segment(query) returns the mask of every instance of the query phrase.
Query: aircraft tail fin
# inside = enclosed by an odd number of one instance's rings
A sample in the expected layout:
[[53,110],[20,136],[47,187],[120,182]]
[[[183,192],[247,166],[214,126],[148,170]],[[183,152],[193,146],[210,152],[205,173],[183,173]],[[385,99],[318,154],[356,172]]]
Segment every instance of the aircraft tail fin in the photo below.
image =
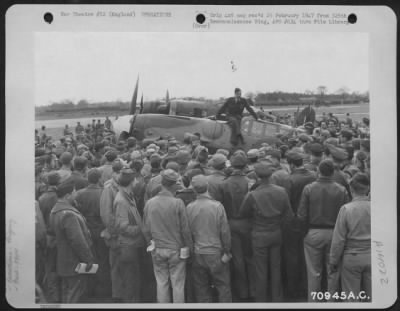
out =
[[139,74],[136,83],[135,88],[132,99],[130,107],[130,112],[128,113],[132,115],[136,113],[136,105],[138,93],[139,78]]
[[142,113],[143,111],[143,92],[141,96],[140,108],[140,112],[138,113]]

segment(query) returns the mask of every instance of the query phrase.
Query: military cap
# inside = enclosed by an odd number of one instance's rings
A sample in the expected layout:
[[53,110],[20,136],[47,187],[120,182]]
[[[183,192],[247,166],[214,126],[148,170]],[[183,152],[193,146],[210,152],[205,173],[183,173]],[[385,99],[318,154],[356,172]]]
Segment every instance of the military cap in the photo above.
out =
[[370,140],[368,139],[364,139],[360,141],[360,145],[365,149],[368,151],[370,151]]
[[173,154],[176,153],[179,149],[175,146],[169,146],[168,148],[168,152],[169,154]]
[[201,152],[206,151],[204,152],[208,152],[208,148],[202,145],[198,145],[195,149],[194,152],[198,154]]
[[120,141],[117,143],[117,147],[116,147],[118,151],[122,151],[124,150],[126,146],[125,146],[124,142]]
[[131,159],[134,160],[132,159],[137,159],[142,158],[142,155],[140,151],[136,150],[134,150],[131,154]]
[[224,155],[220,153],[217,153],[213,155],[210,161],[210,165],[214,168],[218,167],[226,163],[227,159],[228,158]]
[[352,178],[350,182],[350,185],[354,187],[355,185],[363,187],[368,187],[370,186],[370,182],[368,177],[366,174],[362,173],[356,173]]
[[175,139],[171,139],[173,140],[169,140],[168,143],[169,146],[176,146],[180,143]]
[[84,150],[88,150],[89,148],[84,144],[79,144],[77,147],[77,149],[78,151],[84,149]]
[[150,143],[152,144],[148,145],[146,149],[150,149],[151,148],[156,150],[156,151],[160,148],[154,143]]
[[189,151],[185,150],[179,150],[176,154],[176,159],[177,163],[183,165],[189,163],[190,159],[191,159],[191,155],[190,155]]
[[218,149],[216,152],[216,154],[222,154],[226,156],[227,158],[229,155],[229,151],[225,149]]
[[103,143],[102,142],[98,142],[96,143],[95,143],[94,147],[95,151],[99,151],[101,149],[105,147]]
[[70,178],[69,178],[57,186],[57,188],[56,192],[58,197],[63,197],[67,194],[72,193],[74,189],[74,181]]
[[93,168],[89,170],[87,174],[88,180],[88,182],[92,184],[96,184],[100,179],[102,175],[101,171],[99,169]]
[[127,140],[127,145],[130,149],[130,147],[134,147],[135,146],[137,141],[136,138],[132,137],[129,137]]
[[115,160],[116,159],[118,155],[115,151],[111,150],[110,150],[105,153],[105,157],[107,160],[107,161],[111,162]]
[[300,137],[298,137],[300,141],[305,142],[309,142],[313,140],[307,135],[308,134],[303,133],[298,136]]
[[321,136],[327,137],[331,137],[329,136],[331,135],[329,130],[325,129],[321,130],[321,134],[320,132]]
[[151,154],[156,152],[156,149],[154,148],[147,148],[146,151],[146,153]]
[[250,160],[250,158],[257,158],[259,155],[259,150],[257,149],[251,149],[247,152],[247,156]]
[[318,143],[312,143],[310,146],[310,152],[314,154],[319,154],[323,152],[324,150],[324,148],[322,144]]
[[326,139],[324,143],[327,145],[329,145],[338,146],[339,144],[339,143],[338,139],[333,137],[330,137]]
[[74,162],[74,167],[77,168],[82,168],[86,166],[88,161],[88,159],[86,157],[82,156],[76,156],[74,159],[73,164]]
[[292,150],[290,150],[290,151],[286,153],[286,157],[288,161],[297,161],[301,159],[303,159],[303,154],[300,152]]
[[129,168],[135,171],[136,172],[141,172],[142,168],[143,168],[144,164],[143,160],[139,159],[136,159],[132,160],[129,164]]
[[174,170],[169,168],[170,169],[166,169],[161,172],[162,179],[165,180],[170,181],[177,182],[179,178],[179,174]]
[[367,157],[366,153],[362,151],[358,151],[356,155],[356,159],[360,161],[364,161],[368,158]]
[[166,164],[165,168],[167,169],[171,169],[175,171],[175,172],[179,172],[179,168],[180,168],[178,163],[174,161],[170,161]]
[[355,166],[353,165],[348,167],[342,172],[349,174],[348,175],[351,177],[355,175],[357,173],[361,171]]
[[207,177],[201,174],[192,176],[191,183],[194,190],[194,191],[199,192],[204,192],[207,190],[208,186],[208,182]]
[[254,166],[254,170],[256,174],[259,178],[267,178],[271,176],[274,170],[273,169],[272,165],[270,164],[266,161],[262,161],[260,162],[255,164]]
[[150,155],[150,162],[153,161],[161,161],[162,159],[161,155],[158,153],[154,153]]
[[149,145],[156,142],[155,141],[153,138],[146,138],[142,140],[141,144],[142,148],[146,148]]
[[129,185],[135,178],[135,171],[130,168],[123,168],[122,170],[121,168],[120,175],[118,181],[121,186],[125,187]]
[[270,145],[268,143],[264,142],[262,144],[261,142],[261,147],[270,147]]
[[61,178],[58,172],[54,171],[53,171],[48,174],[47,175],[47,181],[48,185],[53,186],[57,186],[59,183]]
[[285,153],[288,151],[289,147],[285,144],[284,144],[279,147],[279,148],[281,152],[282,153],[280,154]]
[[271,156],[273,158],[280,160],[281,156],[281,152],[280,150],[272,149],[267,151],[266,152],[266,156]]
[[246,165],[247,163],[247,158],[244,152],[236,152],[231,156],[230,161],[231,165],[234,167],[242,167]]
[[60,157],[60,160],[61,164],[67,165],[71,163],[72,158],[72,154],[69,152],[63,152]]
[[340,135],[341,133],[341,136],[348,138],[346,139],[350,139],[354,136],[353,135],[352,131],[346,129],[342,129]]
[[123,163],[119,160],[121,159],[118,159],[114,160],[112,164],[112,168],[114,172],[119,173],[123,167]]
[[329,149],[329,152],[334,160],[339,161],[343,161],[347,159],[348,158],[348,154],[346,150],[343,149],[330,144],[327,144],[327,148]]
[[166,141],[168,140],[157,140],[159,141],[155,141],[154,143],[161,148],[162,147],[166,146],[168,142]]

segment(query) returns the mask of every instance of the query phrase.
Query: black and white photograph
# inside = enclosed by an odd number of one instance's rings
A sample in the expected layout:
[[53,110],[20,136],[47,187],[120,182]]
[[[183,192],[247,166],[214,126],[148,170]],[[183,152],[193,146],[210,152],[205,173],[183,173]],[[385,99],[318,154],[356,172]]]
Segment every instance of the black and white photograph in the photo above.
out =
[[[31,33],[30,76],[32,82],[27,119],[32,120],[24,130],[27,140],[18,142],[31,147],[32,187],[17,194],[34,200],[34,226],[31,236],[30,266],[34,296],[30,304],[43,305],[78,304],[83,307],[98,304],[123,307],[147,306],[159,307],[172,303],[182,307],[242,305],[251,308],[264,303],[279,303],[289,308],[312,303],[363,307],[379,301],[380,297],[373,287],[374,283],[394,285],[387,270],[389,245],[375,236],[376,202],[387,202],[391,211],[395,211],[395,196],[378,201],[383,178],[377,179],[373,153],[385,145],[381,133],[374,134],[373,122],[386,122],[376,118],[376,85],[371,85],[378,66],[370,64],[377,51],[370,48],[376,37],[367,31],[348,31],[317,28],[273,31],[244,29],[240,31],[217,31],[211,19],[220,16],[203,9],[205,22],[211,21],[212,31],[125,30],[93,31],[84,9],[64,9],[60,15],[78,17],[83,26]],[[271,18],[292,18],[297,23],[308,15],[273,14]],[[131,18],[141,10],[123,10],[118,20]],[[57,23],[60,18],[55,14],[44,18],[43,24]],[[14,233],[12,217],[7,226],[8,238],[19,233]],[[8,281],[13,284],[15,275],[9,263]],[[383,164],[386,170],[396,170],[396,162]],[[20,256],[14,249],[7,258],[11,261]],[[380,228],[393,223],[380,217]],[[392,118],[387,119],[388,127],[396,128]],[[18,172],[19,178],[29,179],[29,175]],[[198,14],[195,23],[204,24]]]

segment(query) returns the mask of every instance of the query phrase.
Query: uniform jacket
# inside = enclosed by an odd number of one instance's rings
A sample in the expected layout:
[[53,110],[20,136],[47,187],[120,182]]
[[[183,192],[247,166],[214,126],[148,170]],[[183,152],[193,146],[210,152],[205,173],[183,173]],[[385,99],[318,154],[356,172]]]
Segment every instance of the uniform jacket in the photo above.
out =
[[237,104],[236,99],[235,97],[230,97],[219,110],[217,114],[218,117],[221,113],[226,113],[227,116],[233,116],[231,117],[241,118],[244,109],[246,108],[247,111],[252,114],[252,116],[256,119],[258,119],[258,117],[245,98],[240,98]]
[[330,255],[330,263],[336,266],[340,262],[342,255],[348,253],[371,253],[371,226],[370,203],[367,197],[362,197],[360,198],[356,198],[351,202],[342,206],[339,212],[333,234]]
[[46,226],[44,220],[38,201],[35,201],[35,231],[36,243],[36,247],[43,248],[43,250],[46,246]]
[[144,203],[145,193],[146,189],[146,185],[144,177],[139,174],[135,176],[135,182],[133,188],[133,196],[134,196],[137,207],[138,210],[141,216],[143,215]]
[[244,198],[248,192],[249,188],[249,179],[242,172],[237,170],[232,173],[229,177],[225,179],[221,185],[219,194],[222,203],[226,211],[228,219],[240,219],[242,218],[239,212],[239,210]]
[[143,216],[145,236],[148,244],[152,238],[153,239],[156,247],[177,250],[185,246],[192,248],[192,240],[188,222],[186,208],[182,200],[174,197],[172,193],[164,189],[161,192],[147,202],[144,209],[144,218]]
[[68,179],[71,175],[72,171],[70,169],[66,169],[60,168],[57,172],[60,176],[60,181],[58,182],[62,183]]
[[41,209],[45,223],[47,228],[49,228],[49,221],[50,213],[52,209],[58,200],[58,198],[56,192],[56,187],[54,186],[49,186],[49,187],[46,192],[41,195],[38,200],[40,209]]
[[194,252],[200,254],[217,254],[221,252],[230,254],[231,242],[230,230],[224,208],[220,202],[214,200],[207,194],[201,194],[196,197],[198,198],[187,206],[187,210],[190,230],[191,230],[194,244]]
[[338,169],[335,169],[334,174],[332,178],[333,180],[344,187],[346,187],[345,188],[350,199],[351,199],[351,196],[350,187],[347,181],[345,173]]
[[300,221],[304,223],[310,228],[334,228],[336,220],[340,207],[347,203],[349,200],[347,193],[344,187],[333,181],[333,178],[323,177],[319,177],[318,180],[306,186],[303,191],[298,212],[298,217]]
[[112,236],[114,235],[115,221],[114,200],[119,190],[119,186],[116,180],[112,178],[105,183],[100,199],[100,215],[104,225],[106,226],[108,233]]
[[95,262],[91,248],[92,244],[90,233],[83,216],[78,210],[70,205],[68,201],[61,199],[57,201],[57,202],[51,212],[50,217],[50,225],[56,237],[57,249],[57,274],[62,277],[73,276],[77,274],[74,271],[78,263],[82,263]]
[[129,193],[126,188],[121,187],[115,198],[114,202],[115,218],[115,225],[118,235],[118,240],[119,244],[128,245],[132,245],[136,247],[140,247],[145,245],[143,233],[141,228],[142,224],[142,220],[138,210],[137,209],[135,200],[133,196],[133,193]]
[[283,167],[279,166],[274,172],[271,177],[271,183],[284,188],[287,191],[289,191],[289,174]]
[[308,163],[304,164],[304,168],[310,171],[317,172],[319,164],[322,161],[318,159],[313,159],[315,160],[312,160]]
[[307,170],[304,168],[295,168],[289,178],[289,192],[288,190],[291,205],[292,209],[295,215],[297,213],[302,193],[305,186],[316,180],[316,174]]
[[153,176],[152,177],[149,181],[146,186],[145,195],[145,202],[154,196],[153,194],[156,188],[158,188],[161,184],[162,176],[159,174],[157,174]]
[[223,171],[214,171],[209,175],[207,176],[208,186],[208,191],[210,196],[216,200],[221,202],[223,200],[220,196],[220,188],[222,184],[226,177],[226,176]]
[[70,180],[72,180],[74,184],[75,191],[77,191],[84,188],[88,186],[89,183],[88,182],[87,178],[85,178],[81,172],[76,171],[72,171],[70,175],[67,179]]
[[273,231],[280,230],[282,225],[288,223],[294,215],[290,206],[289,198],[285,189],[284,188],[268,182],[268,183],[262,182],[255,190],[248,193],[243,202],[240,209],[240,214],[244,217],[251,218],[252,222],[252,231]]
[[100,186],[91,184],[86,188],[82,189],[77,192],[75,198],[77,204],[77,208],[85,218],[87,222],[88,227],[91,233],[93,238],[99,238],[101,231],[105,229],[100,216],[100,198],[103,190]]
[[112,178],[113,173],[112,164],[107,163],[102,166],[98,168],[101,171],[102,175],[100,180],[102,185],[108,180]]
[[187,189],[182,189],[177,191],[175,197],[180,199],[184,202],[185,206],[189,206],[187,205],[195,200],[196,200],[196,194],[192,188],[185,188]]

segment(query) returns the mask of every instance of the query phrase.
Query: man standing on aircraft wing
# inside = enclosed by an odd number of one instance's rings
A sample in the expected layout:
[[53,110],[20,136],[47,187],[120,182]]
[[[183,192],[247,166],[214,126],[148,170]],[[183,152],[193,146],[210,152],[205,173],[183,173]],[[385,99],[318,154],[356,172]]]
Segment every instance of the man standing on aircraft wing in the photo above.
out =
[[216,117],[218,118],[222,113],[226,113],[227,117],[228,123],[231,129],[231,136],[230,140],[231,144],[235,146],[239,144],[239,138],[244,145],[244,140],[241,131],[241,123],[242,115],[244,108],[257,120],[259,120],[255,112],[250,106],[246,100],[246,99],[241,97],[241,89],[235,87],[235,97],[231,97],[227,99],[227,100],[217,113]]

